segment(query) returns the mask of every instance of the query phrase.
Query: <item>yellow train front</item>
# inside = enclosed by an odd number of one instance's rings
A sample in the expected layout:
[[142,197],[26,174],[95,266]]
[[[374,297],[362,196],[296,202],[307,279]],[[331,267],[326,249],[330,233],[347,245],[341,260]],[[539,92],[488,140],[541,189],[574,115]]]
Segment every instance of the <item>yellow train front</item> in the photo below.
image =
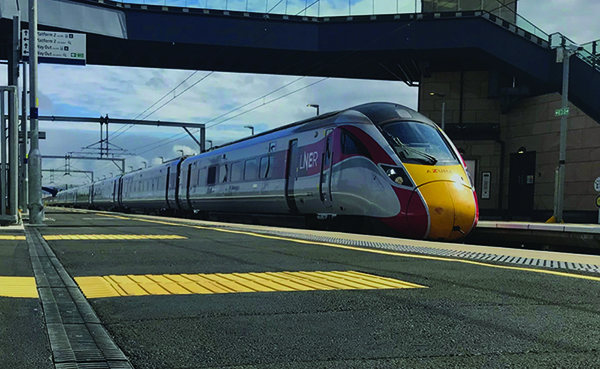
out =
[[[353,108],[369,117],[380,133],[378,142],[383,151],[371,150],[374,154],[373,159],[386,173],[400,205],[397,213],[390,217],[377,217],[380,221],[404,235],[414,238],[447,241],[458,240],[465,237],[477,224],[479,214],[476,193],[461,155],[448,137],[435,123],[412,109],[397,104],[373,103]],[[378,145],[367,145],[372,148]],[[373,132],[372,137],[378,136]]]

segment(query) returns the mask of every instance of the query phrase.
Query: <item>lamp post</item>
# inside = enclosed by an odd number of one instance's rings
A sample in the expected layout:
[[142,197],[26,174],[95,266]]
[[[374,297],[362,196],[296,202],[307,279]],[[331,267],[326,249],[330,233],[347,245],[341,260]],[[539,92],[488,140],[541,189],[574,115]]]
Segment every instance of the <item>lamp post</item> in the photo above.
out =
[[185,156],[184,155],[184,150],[177,150],[175,151],[181,152],[181,157]]
[[253,137],[254,133],[254,127],[249,125],[243,127],[246,128],[247,128],[251,130],[251,134]]
[[445,130],[445,100],[446,94],[442,93],[430,92],[430,96],[438,97],[442,98],[442,111],[441,124],[441,128],[444,132]]
[[128,166],[128,168],[132,168],[130,170],[130,172],[133,171],[133,166]]
[[164,157],[160,156],[157,157],[161,160],[161,164],[164,163]]
[[320,110],[320,105],[316,104],[308,104],[307,107],[311,107],[316,108],[316,114],[318,117],[320,112],[319,108]]
[[212,149],[213,147],[213,141],[211,140],[206,140],[206,143],[207,141],[210,145],[210,148],[208,149]]
[[147,168],[147,162],[143,161],[142,164],[144,165],[144,169]]

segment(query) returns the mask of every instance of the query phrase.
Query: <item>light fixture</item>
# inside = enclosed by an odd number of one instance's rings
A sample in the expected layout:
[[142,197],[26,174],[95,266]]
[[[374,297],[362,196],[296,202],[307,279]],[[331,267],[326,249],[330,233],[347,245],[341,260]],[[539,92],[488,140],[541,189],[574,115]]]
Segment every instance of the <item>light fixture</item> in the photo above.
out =
[[519,148],[517,152],[519,153],[517,154],[524,154],[526,152],[526,148],[522,146],[522,147]]
[[444,132],[445,130],[445,102],[446,94],[444,93],[430,92],[430,96],[442,98],[442,108],[441,127]]
[[320,112],[319,108],[320,110],[320,105],[316,104],[308,104],[307,107],[311,107],[316,108],[316,114],[318,117]]

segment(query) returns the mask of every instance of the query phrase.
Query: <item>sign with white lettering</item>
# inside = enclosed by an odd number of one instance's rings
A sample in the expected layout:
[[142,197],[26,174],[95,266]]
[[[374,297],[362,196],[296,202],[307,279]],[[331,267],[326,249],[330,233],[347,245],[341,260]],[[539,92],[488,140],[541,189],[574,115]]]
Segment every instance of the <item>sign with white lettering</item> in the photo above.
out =
[[[86,35],[77,33],[54,32],[44,31],[38,31],[38,62],[43,63],[74,64],[85,65],[86,61]],[[23,60],[28,60],[30,43],[29,30],[24,29],[21,35]]]
[[600,192],[600,177],[596,178],[596,179],[594,183],[594,187],[595,191]]
[[568,116],[570,112],[569,109],[570,108],[565,108],[561,109],[556,109],[555,112],[555,116]]

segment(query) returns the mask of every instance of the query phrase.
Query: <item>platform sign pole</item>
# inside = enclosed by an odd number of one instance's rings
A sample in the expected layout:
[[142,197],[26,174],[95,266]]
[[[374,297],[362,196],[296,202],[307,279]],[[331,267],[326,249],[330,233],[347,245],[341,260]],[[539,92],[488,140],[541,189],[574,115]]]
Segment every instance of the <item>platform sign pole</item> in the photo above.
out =
[[554,217],[556,222],[559,223],[563,221],[564,198],[565,182],[565,170],[566,152],[567,134],[569,109],[568,102],[569,70],[569,61],[572,54],[564,45],[565,40],[563,38],[562,54],[563,52],[563,61],[562,101],[561,112],[556,113],[561,115],[559,146],[560,144],[558,171],[558,182],[556,188],[556,192],[554,208]]
[[20,190],[19,199],[19,207],[24,212],[27,208],[28,201],[27,178],[27,166],[26,162],[27,150],[27,107],[27,65],[24,61],[22,72],[23,76],[22,83],[21,114],[21,122],[20,133],[21,137],[20,152],[20,177],[19,186]]
[[41,162],[41,154],[39,149],[38,108],[38,53],[37,0],[29,0],[29,56],[30,78],[30,127],[31,131],[30,150],[28,160],[29,186],[29,224],[42,225],[44,216],[41,192],[42,183]]

